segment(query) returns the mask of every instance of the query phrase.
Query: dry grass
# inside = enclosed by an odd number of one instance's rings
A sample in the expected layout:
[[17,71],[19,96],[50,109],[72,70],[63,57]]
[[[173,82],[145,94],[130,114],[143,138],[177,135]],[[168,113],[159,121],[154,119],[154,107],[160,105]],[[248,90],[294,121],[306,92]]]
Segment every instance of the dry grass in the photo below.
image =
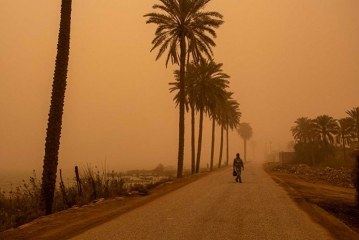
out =
[[[95,202],[101,199],[106,199],[133,194],[146,195],[150,189],[173,178],[171,172],[161,172],[161,177],[158,172],[148,171],[139,171],[135,174],[131,172],[131,176],[125,173],[117,173],[113,171],[109,173],[105,168],[100,169],[87,165],[80,176],[80,181],[81,191],[75,177],[70,183],[61,185],[61,180],[58,188],[56,188],[53,206],[53,211],[58,212],[76,206],[80,206]],[[10,228],[16,227],[29,222],[41,216],[42,214],[38,207],[40,199],[40,181],[37,177],[35,171],[28,181],[23,180],[22,185],[17,187],[13,190],[7,192],[0,189],[0,232]],[[151,174],[156,175],[156,177],[151,177]]]

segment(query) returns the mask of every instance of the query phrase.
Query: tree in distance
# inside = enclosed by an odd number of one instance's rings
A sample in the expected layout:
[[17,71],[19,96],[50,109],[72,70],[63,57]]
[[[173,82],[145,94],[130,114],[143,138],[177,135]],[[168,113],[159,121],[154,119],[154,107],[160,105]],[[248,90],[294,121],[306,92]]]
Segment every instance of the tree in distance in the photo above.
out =
[[222,164],[223,142],[223,136],[224,128],[226,131],[226,145],[227,143],[226,152],[226,165],[228,165],[229,157],[229,128],[232,129],[237,129],[239,125],[241,114],[239,110],[239,103],[235,100],[232,98],[233,94],[232,92],[226,92],[226,97],[224,101],[221,105],[219,111],[219,121],[221,128],[221,133],[220,150],[218,167],[220,168]]
[[244,142],[244,160],[246,163],[247,159],[246,157],[247,149],[247,142],[252,136],[253,132],[252,128],[249,123],[240,123],[238,131],[239,135],[240,135]]
[[352,109],[347,111],[346,112],[352,120],[353,126],[353,131],[355,135],[358,142],[359,142],[359,107],[356,107]]

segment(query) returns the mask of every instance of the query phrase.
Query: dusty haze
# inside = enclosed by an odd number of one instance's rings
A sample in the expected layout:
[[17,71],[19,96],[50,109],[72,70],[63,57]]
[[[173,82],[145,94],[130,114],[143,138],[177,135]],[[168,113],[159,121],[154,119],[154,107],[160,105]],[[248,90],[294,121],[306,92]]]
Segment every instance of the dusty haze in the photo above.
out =
[[[231,88],[240,104],[242,115],[241,121],[251,123],[254,133],[253,139],[257,144],[258,160],[270,140],[274,149],[284,149],[291,139],[290,128],[297,117],[306,116],[313,118],[321,114],[327,114],[336,118],[345,117],[345,111],[359,105],[358,97],[359,59],[359,0],[213,0],[208,9],[216,10],[224,15],[225,24],[218,30],[217,46],[214,50],[216,62],[222,62],[224,71],[231,76]],[[174,108],[173,97],[169,92],[168,82],[173,81],[173,67],[165,68],[164,59],[155,62],[156,54],[149,52],[156,27],[146,25],[142,14],[150,12],[155,0],[75,0],[73,4],[70,60],[59,161],[59,168],[70,168],[88,163],[99,165],[105,161],[110,169],[123,170],[138,168],[151,168],[160,163],[176,166],[178,137],[178,110]],[[0,0],[0,7],[0,163],[0,174],[12,169],[27,171],[42,168],[44,145],[54,67],[60,12],[60,0]],[[208,163],[210,147],[210,124],[207,120],[204,127],[203,166]],[[236,133],[231,133],[231,160],[237,151],[242,151],[242,142]],[[185,168],[190,166],[189,118],[187,114]]]

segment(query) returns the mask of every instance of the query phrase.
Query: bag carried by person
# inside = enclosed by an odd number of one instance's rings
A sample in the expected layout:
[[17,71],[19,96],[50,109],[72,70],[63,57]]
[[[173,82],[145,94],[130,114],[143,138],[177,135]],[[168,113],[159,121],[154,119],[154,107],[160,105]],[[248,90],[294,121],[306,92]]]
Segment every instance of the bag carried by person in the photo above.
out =
[[237,173],[234,169],[233,172],[233,176],[237,176]]

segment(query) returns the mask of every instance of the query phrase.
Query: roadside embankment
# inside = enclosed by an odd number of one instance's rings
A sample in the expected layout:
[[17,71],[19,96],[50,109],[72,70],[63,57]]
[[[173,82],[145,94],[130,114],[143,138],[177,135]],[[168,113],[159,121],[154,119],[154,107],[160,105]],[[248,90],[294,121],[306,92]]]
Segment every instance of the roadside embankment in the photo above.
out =
[[[324,226],[334,235],[336,239],[359,239],[359,210],[355,205],[355,191],[351,182],[351,171],[347,169],[317,168],[312,168],[307,165],[282,165],[278,163],[265,163],[264,168],[278,184],[282,186],[288,193],[298,204],[301,208],[307,212],[315,221]],[[329,217],[327,213],[331,214]]]
[[129,211],[152,201],[159,197],[178,189],[197,180],[202,177],[212,173],[208,172],[205,172],[195,175],[189,176],[164,183],[148,191],[146,195],[138,194],[134,194],[126,196],[117,197],[109,200],[101,200],[94,203],[79,207],[75,207],[50,215],[41,217],[29,223],[16,228],[5,231],[0,233],[0,240],[7,239],[5,240],[19,239],[23,240],[32,239],[42,240],[49,239],[54,239],[58,240],[67,239],[95,226],[102,224]]

